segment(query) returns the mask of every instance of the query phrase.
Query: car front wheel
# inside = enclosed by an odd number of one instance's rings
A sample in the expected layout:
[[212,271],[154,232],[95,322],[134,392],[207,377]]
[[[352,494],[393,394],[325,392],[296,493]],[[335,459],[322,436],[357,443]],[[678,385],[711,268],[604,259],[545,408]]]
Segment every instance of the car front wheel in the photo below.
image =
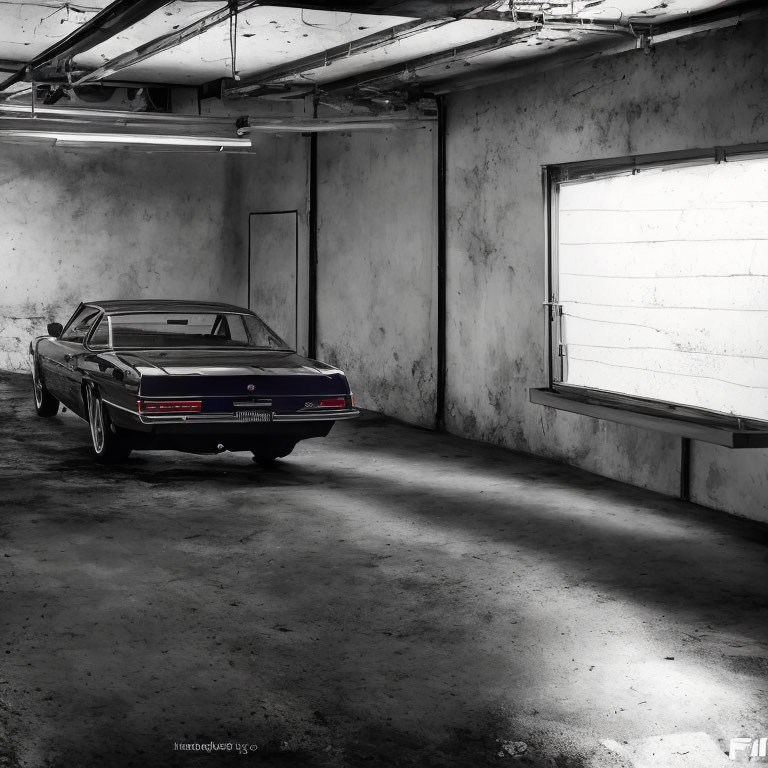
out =
[[50,417],[57,414],[59,407],[59,401],[48,392],[39,377],[37,369],[37,364],[33,362],[32,370],[35,410],[38,416],[45,417]]
[[119,436],[99,395],[93,386],[89,386],[86,391],[87,406],[93,453],[98,462],[109,463],[124,460],[129,456],[131,449]]

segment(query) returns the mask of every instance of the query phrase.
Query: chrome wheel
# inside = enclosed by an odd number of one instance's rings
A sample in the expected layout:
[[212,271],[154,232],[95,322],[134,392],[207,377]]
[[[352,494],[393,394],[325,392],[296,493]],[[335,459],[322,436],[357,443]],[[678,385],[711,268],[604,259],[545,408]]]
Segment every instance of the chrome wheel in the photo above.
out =
[[130,455],[132,449],[112,423],[107,409],[94,386],[89,385],[85,393],[87,413],[92,441],[93,453],[97,461],[101,463],[112,463],[124,460]]
[[33,364],[32,371],[35,403],[39,411],[42,407],[43,403],[43,399],[42,386],[38,378],[36,365]]
[[38,416],[45,417],[50,417],[57,414],[59,407],[59,401],[48,392],[40,378],[36,362],[33,358],[32,365],[32,369],[33,387],[35,410]]
[[100,400],[91,387],[87,391],[89,422],[94,451],[100,456],[104,451],[105,433],[103,412]]

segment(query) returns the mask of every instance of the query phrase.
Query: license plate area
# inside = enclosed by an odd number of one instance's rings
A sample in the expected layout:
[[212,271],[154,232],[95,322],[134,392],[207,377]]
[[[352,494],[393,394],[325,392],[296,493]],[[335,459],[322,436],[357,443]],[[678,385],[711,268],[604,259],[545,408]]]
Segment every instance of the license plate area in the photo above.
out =
[[235,419],[242,422],[259,423],[272,422],[274,415],[271,405],[271,401],[264,402],[247,401],[243,402],[233,402]]
[[273,412],[267,409],[251,408],[236,408],[234,413],[236,420],[243,422],[273,422]]

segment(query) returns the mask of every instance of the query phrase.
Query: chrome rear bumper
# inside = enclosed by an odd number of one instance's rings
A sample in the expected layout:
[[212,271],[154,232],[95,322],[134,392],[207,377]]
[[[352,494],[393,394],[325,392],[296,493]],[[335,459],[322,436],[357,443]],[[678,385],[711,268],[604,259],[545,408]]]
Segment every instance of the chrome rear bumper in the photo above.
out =
[[360,412],[357,408],[311,410],[286,413],[273,412],[272,421],[262,422],[249,422],[241,420],[233,412],[219,413],[196,413],[168,415],[150,415],[142,414],[104,399],[103,402],[108,406],[129,414],[143,424],[148,426],[164,424],[224,424],[228,425],[237,424],[301,423],[346,420],[358,417]]

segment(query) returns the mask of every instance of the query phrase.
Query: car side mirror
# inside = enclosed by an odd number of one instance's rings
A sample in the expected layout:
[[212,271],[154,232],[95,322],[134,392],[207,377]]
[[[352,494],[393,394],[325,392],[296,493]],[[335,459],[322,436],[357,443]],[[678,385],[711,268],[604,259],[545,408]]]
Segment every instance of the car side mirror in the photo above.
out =
[[56,322],[47,324],[47,331],[48,335],[57,338],[60,336],[63,330],[63,326],[59,323]]

